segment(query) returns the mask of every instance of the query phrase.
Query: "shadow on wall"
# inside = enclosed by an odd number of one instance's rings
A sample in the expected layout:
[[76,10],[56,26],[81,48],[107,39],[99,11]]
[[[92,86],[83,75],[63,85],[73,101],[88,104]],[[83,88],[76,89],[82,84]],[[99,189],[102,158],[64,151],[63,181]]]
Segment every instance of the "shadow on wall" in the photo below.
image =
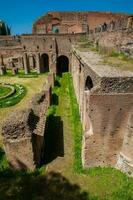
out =
[[58,157],[58,156],[63,157],[64,155],[64,144],[63,127],[63,123],[61,119],[61,117],[57,116],[50,115],[47,119],[46,124],[46,129],[44,137],[44,157],[42,161],[42,164],[47,164],[49,163]]
[[0,172],[0,199],[5,200],[7,199],[12,200],[20,199],[23,200],[28,200],[32,199],[41,200],[73,200],[89,200],[88,195],[86,192],[82,191],[78,185],[69,183],[69,180],[64,177],[59,173],[57,173],[51,172],[45,175],[41,176],[39,176],[35,173],[29,174],[25,172],[14,172],[10,170],[5,170],[7,171]]
[[58,97],[57,94],[53,93],[55,94],[52,94],[52,99],[54,103],[54,105],[58,105],[59,103]]

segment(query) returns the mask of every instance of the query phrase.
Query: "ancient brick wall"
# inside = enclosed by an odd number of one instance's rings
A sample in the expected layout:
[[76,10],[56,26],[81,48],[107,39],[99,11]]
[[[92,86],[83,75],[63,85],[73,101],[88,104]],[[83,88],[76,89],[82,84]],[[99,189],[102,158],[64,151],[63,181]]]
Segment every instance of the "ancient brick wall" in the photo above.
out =
[[[71,47],[73,43],[74,45],[76,41],[80,39],[81,35],[85,35],[83,34],[48,34],[44,35],[23,35],[19,37],[19,41],[16,46],[16,43],[9,45],[2,45],[3,43],[1,44],[0,49],[0,65],[4,66],[7,68],[11,68],[14,66],[19,68],[23,68],[25,69],[25,73],[29,73],[30,69],[36,69],[40,74],[41,68],[45,67],[42,62],[44,54],[48,56],[48,58],[49,70],[54,73],[56,73],[56,61],[59,56],[63,55],[67,56],[69,60],[69,65],[71,61]],[[18,41],[18,38],[10,37],[2,37],[2,41],[6,41],[10,42],[10,40],[14,41]],[[2,57],[2,62],[1,60]]]
[[86,32],[88,26],[88,30],[91,29],[92,29],[98,25],[104,23],[104,22],[108,23],[113,20],[116,20],[122,16],[124,14],[105,12],[50,12],[45,15],[39,18],[33,25],[33,33],[37,34],[52,33],[53,31],[53,27],[55,27],[58,29],[59,33],[77,33]]
[[[84,140],[85,140],[83,149],[84,153],[83,154],[83,158],[84,166],[88,167],[101,166],[115,166],[117,162],[118,157],[123,145],[124,137],[128,130],[127,126],[130,115],[133,110],[132,109],[132,101],[133,95],[131,94],[124,94],[126,95],[118,94],[106,94],[96,95],[92,93],[86,92],[86,96],[85,99],[87,107],[86,110],[86,114],[89,118],[88,124],[90,122],[89,129],[87,126],[84,138]],[[92,128],[91,132],[90,133],[90,128]]]
[[128,121],[127,126],[127,130],[125,136],[124,134],[124,139],[123,143],[118,159],[116,166],[119,170],[120,169],[130,175],[133,176],[133,159],[132,161],[133,155],[133,128],[132,123],[133,125],[133,115],[131,111]]
[[[116,167],[127,173],[129,171],[131,175],[133,171],[132,162],[133,162],[132,145],[132,127],[133,99],[133,78],[132,74],[125,75],[127,74],[120,75],[117,70],[112,73],[111,69],[109,70],[108,66],[101,70],[102,66],[95,61],[99,59],[95,54],[91,57],[89,53],[84,57],[82,57],[83,53],[80,53],[80,51],[73,48],[72,63],[72,70],[73,82],[76,95],[79,106],[80,113],[83,126],[83,130],[82,157],[82,162],[84,167],[109,166]],[[86,81],[88,76],[92,82],[88,83],[90,84],[86,89]]]
[[105,23],[99,24],[96,26],[95,26],[93,30],[90,30],[89,39],[93,42],[100,47],[100,49],[106,52],[110,52],[114,51],[123,52],[129,55],[129,56],[133,56],[133,15],[130,16],[126,15],[127,16],[122,16],[118,19],[116,19],[109,22],[111,23]]
[[1,61],[0,62],[0,65],[3,65],[7,67],[7,68],[11,68],[10,63],[13,59],[17,59],[19,69],[23,67],[22,62],[22,48],[21,44],[20,39],[19,37],[11,36],[0,36],[0,60],[1,60],[1,56],[2,58],[2,64]]
[[72,55],[72,69],[71,71],[73,79],[73,83],[75,91],[75,92],[79,106],[81,117],[82,122],[83,122],[84,104],[84,98],[85,82],[88,75],[92,78],[94,86],[97,85],[97,86],[101,84],[101,78],[90,68],[83,62],[81,57],[74,51]]
[[29,108],[18,112],[11,115],[3,125],[2,130],[3,139],[5,151],[7,156],[7,158],[11,166],[12,167],[16,169],[33,169],[38,166],[40,165],[41,160],[43,152],[44,140],[44,135],[47,111],[50,104],[50,102],[51,96],[50,98],[51,87],[53,84],[53,79],[51,74],[48,78],[48,82],[44,84],[44,87],[41,93],[35,95],[29,105]]

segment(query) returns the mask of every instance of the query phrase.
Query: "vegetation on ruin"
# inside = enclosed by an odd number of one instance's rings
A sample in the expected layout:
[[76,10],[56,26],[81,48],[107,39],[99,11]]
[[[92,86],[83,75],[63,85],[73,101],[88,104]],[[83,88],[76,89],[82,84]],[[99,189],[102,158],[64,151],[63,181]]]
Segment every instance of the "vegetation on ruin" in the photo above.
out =
[[107,55],[105,55],[107,54],[103,55],[103,64],[107,64],[118,69],[125,70],[133,71],[133,58],[132,58],[121,52],[117,52],[113,51],[111,52]]
[[82,50],[80,51],[86,50],[86,52],[89,48],[89,50],[92,49],[93,50],[94,49],[95,51],[94,44],[93,45],[92,41],[89,40],[86,35],[82,36],[81,36],[79,40],[77,45],[78,49]]
[[19,69],[17,74],[15,75],[13,74],[11,69],[7,69],[6,72],[7,73],[2,76],[6,77],[4,76],[12,77],[17,76],[15,77],[24,78],[35,78],[39,76],[35,70],[29,70],[31,71],[27,74],[26,75],[23,69]]
[[[3,95],[2,97],[4,98],[0,98],[0,108],[3,108],[12,106],[20,102],[22,99],[26,94],[26,88],[23,86],[18,84],[14,84],[9,86],[13,87],[14,90],[12,92],[8,92],[6,96]],[[6,89],[7,89],[9,88],[5,86],[5,88],[5,94],[7,90]],[[4,90],[4,88],[2,87],[0,87],[3,92]]]
[[[132,200],[133,194],[132,187],[133,189],[133,179],[126,176],[126,175],[115,169],[109,168],[94,168],[86,170],[82,168],[81,161],[81,152],[82,134],[83,134],[77,101],[75,95],[71,75],[69,73],[65,73],[62,77],[56,77],[55,86],[52,91],[52,104],[48,111],[47,120],[47,127],[45,135],[45,154],[46,170],[43,168],[34,172],[18,171],[13,171],[9,169],[4,152],[1,148],[0,151],[0,199],[9,199],[13,200],[20,199],[24,200],[49,199],[60,200],[58,199],[77,200]],[[39,82],[42,77],[37,79],[20,79],[24,85],[28,86],[28,90],[33,89],[33,83],[37,91],[38,87],[35,80],[37,80],[39,86]],[[24,102],[25,97],[22,101]]]
[[78,42],[77,46],[76,47],[81,51],[88,51],[90,50],[95,52],[99,54],[101,54],[100,55],[102,59],[102,64],[106,64],[121,70],[127,71],[133,71],[133,58],[131,57],[126,53],[119,51],[121,52],[118,52],[114,50],[101,49],[98,45],[99,44],[95,44],[86,37],[88,36],[82,36]]

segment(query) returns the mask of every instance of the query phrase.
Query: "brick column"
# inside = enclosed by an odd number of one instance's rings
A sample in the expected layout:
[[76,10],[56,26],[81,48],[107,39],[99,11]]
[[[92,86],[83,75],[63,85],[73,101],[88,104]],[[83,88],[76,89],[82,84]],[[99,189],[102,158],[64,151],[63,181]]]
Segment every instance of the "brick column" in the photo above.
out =
[[25,74],[28,74],[30,71],[29,67],[29,63],[27,53],[24,53],[23,58],[24,64],[24,68]]
[[37,73],[40,74],[41,72],[40,59],[40,53],[37,53],[36,56],[36,63]]
[[54,74],[58,73],[56,71],[57,57],[58,56],[57,45],[56,38],[52,38],[52,51],[50,57],[50,64],[51,62],[50,67],[50,72],[54,73]]

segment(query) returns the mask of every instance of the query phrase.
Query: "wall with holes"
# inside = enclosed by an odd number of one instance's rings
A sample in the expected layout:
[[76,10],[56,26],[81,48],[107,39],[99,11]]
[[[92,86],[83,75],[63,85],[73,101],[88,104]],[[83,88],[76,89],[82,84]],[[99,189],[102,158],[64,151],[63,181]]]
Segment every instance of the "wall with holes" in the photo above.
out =
[[[123,145],[124,138],[126,133],[128,133],[128,127],[127,125],[129,121],[130,116],[132,112],[132,101],[133,95],[131,94],[100,94],[102,95],[92,94],[88,93],[87,95],[86,93],[86,103],[87,107],[86,118],[88,119],[86,122],[87,126],[86,127],[84,138],[83,155],[83,162],[85,167],[104,166],[114,166],[116,165],[119,154],[121,152]],[[128,148],[126,148],[127,150],[128,152]]]

